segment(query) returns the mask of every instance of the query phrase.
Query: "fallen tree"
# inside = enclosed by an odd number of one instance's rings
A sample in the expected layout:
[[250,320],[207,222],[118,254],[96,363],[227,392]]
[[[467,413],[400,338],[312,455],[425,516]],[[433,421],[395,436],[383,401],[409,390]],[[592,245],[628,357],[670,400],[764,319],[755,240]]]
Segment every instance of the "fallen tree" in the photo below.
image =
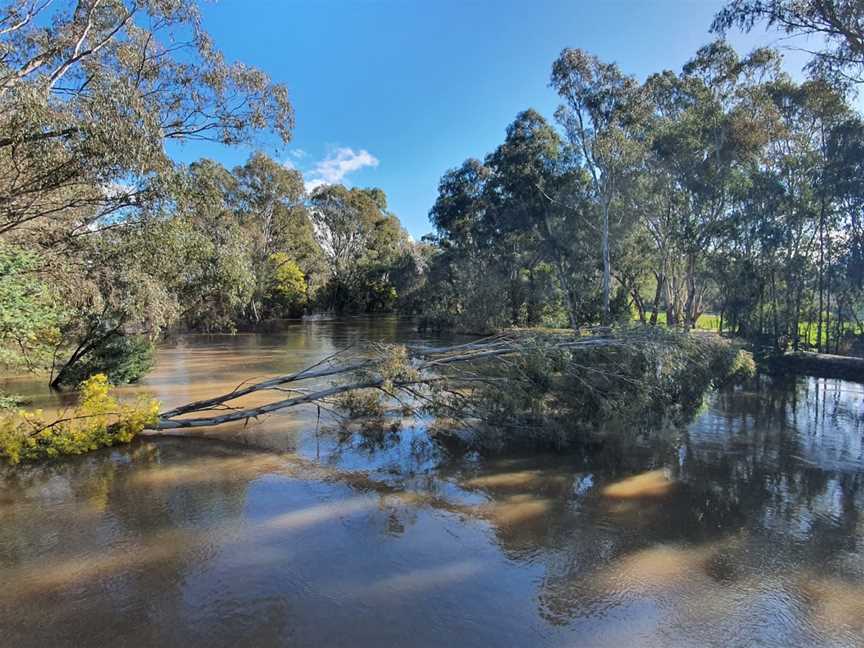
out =
[[[697,406],[708,387],[751,372],[752,365],[737,347],[719,337],[664,331],[644,326],[619,330],[595,329],[572,333],[510,332],[450,347],[376,345],[361,352],[341,352],[301,371],[235,387],[231,392],[177,407],[160,414],[154,428],[162,431],[215,426],[231,422],[248,421],[273,412],[311,404],[363,416],[381,416],[386,400],[410,415],[428,414],[453,422],[456,427],[483,428],[485,442],[517,440],[564,445],[590,427],[683,414]],[[244,397],[269,391],[280,396],[248,407],[238,404]]]
[[497,446],[507,444],[563,447],[599,430],[628,432],[656,425],[660,419],[684,419],[696,409],[708,387],[753,373],[752,358],[718,336],[659,330],[651,326],[622,329],[595,329],[576,332],[516,331],[449,347],[375,345],[362,349],[346,349],[298,372],[236,386],[233,391],[159,412],[157,402],[145,399],[135,404],[123,404],[110,395],[107,377],[99,375],[85,382],[81,404],[71,413],[50,422],[40,414],[15,409],[0,417],[0,456],[11,463],[83,452],[127,441],[143,430],[172,431],[248,421],[276,412],[308,404],[347,417],[360,418],[366,430],[393,428],[392,409],[404,416],[433,416],[435,430],[476,445]]

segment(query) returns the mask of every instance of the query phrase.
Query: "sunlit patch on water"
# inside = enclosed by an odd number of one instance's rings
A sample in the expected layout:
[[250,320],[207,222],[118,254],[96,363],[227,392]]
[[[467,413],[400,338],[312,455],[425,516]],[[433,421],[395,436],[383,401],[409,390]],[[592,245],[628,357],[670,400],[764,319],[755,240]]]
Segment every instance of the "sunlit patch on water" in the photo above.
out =
[[243,481],[252,479],[265,474],[288,470],[286,462],[275,456],[264,454],[247,454],[237,457],[213,457],[194,460],[186,464],[166,466],[162,465],[154,465],[134,473],[130,478],[130,484],[135,487],[146,489],[163,488],[173,488],[229,480]]
[[115,548],[73,556],[55,555],[50,562],[35,561],[9,569],[0,569],[0,582],[16,584],[14,589],[0,588],[0,597],[6,598],[6,604],[12,604],[16,599],[23,604],[27,597],[52,593],[62,594],[68,590],[77,590],[97,582],[109,580],[115,576],[152,568],[158,565],[165,565],[203,540],[199,532],[186,529],[174,529],[125,543]]
[[536,521],[546,515],[552,502],[548,499],[525,494],[511,496],[480,507],[478,511],[481,515],[490,519],[497,525],[503,527],[510,527],[521,524]]
[[684,586],[693,587],[696,583],[708,581],[710,567],[722,545],[718,543],[703,546],[681,547],[658,545],[637,551],[614,560],[612,564],[600,570],[596,576],[596,584],[602,590],[624,592],[633,595],[655,594],[659,592]]
[[474,560],[463,560],[426,568],[418,568],[408,569],[402,572],[376,580],[363,586],[341,590],[346,595],[361,598],[371,597],[388,599],[392,597],[417,594],[431,589],[444,588],[476,576],[484,567],[481,562]]
[[376,508],[376,502],[368,497],[358,497],[309,507],[284,513],[268,519],[260,525],[260,529],[266,531],[296,531],[331,520]]
[[864,584],[835,577],[827,577],[814,574],[803,580],[801,587],[806,599],[811,606],[813,619],[816,624],[827,632],[834,635],[859,637],[864,636]]
[[[762,646],[864,646],[864,545],[860,520],[864,509],[864,387],[841,381],[802,379],[786,385],[762,380],[749,388],[719,392],[690,427],[627,438],[623,444],[564,454],[515,453],[499,456],[455,452],[429,438],[426,421],[403,421],[400,431],[377,436],[318,420],[314,409],[277,415],[215,431],[196,431],[197,438],[148,438],[132,445],[0,474],[0,644],[24,648],[64,645],[265,646],[301,645]],[[246,378],[291,372],[362,339],[413,339],[410,325],[362,322],[304,326],[271,336],[184,337],[160,354],[158,369],[129,394],[149,390],[170,405],[232,389]]]
[[664,496],[670,493],[676,485],[675,481],[671,479],[668,470],[662,469],[645,472],[608,485],[603,488],[602,494],[607,497],[617,499],[627,499],[652,498]]

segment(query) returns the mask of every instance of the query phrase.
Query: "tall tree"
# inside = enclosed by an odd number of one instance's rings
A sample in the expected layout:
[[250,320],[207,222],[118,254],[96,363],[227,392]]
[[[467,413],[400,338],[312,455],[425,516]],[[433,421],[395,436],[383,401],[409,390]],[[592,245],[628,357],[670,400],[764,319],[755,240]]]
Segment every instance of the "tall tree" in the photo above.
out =
[[716,15],[711,29],[722,34],[736,26],[748,31],[761,23],[792,35],[819,36],[824,39],[825,48],[817,52],[808,66],[818,76],[826,76],[841,84],[864,82],[864,4],[859,0],[733,0]]
[[665,274],[668,323],[694,326],[703,309],[708,287],[704,262],[713,242],[727,225],[728,209],[733,192],[758,159],[770,133],[770,119],[760,85],[761,78],[776,71],[776,60],[770,52],[759,50],[742,60],[726,42],[718,41],[701,48],[679,75],[669,72],[652,75],[646,82],[646,93],[652,99],[651,149],[656,169],[667,176],[661,186],[679,195],[674,205],[673,235],[680,266],[667,268]]
[[19,0],[7,3],[0,13],[0,233],[55,239],[93,231],[165,196],[164,184],[172,175],[173,165],[165,151],[166,141],[207,140],[228,144],[251,140],[255,133],[269,131],[288,142],[293,124],[293,113],[285,86],[272,83],[263,72],[240,63],[228,64],[203,29],[193,0],[66,0],[57,4],[43,0]]
[[[232,198],[235,203],[239,220],[247,232],[252,248],[252,269],[255,276],[255,285],[250,305],[252,319],[257,322],[262,318],[271,275],[270,262],[271,256],[278,252],[288,253],[288,248],[293,246],[294,238],[309,237],[311,233],[310,229],[298,227],[305,218],[303,205],[304,189],[302,176],[298,171],[287,168],[260,152],[254,154],[244,165],[234,170],[234,175],[237,179],[236,192]],[[297,248],[310,241],[296,240]]]
[[597,205],[600,214],[601,250],[603,268],[602,281],[603,316],[605,321],[609,320],[612,275],[609,238],[610,216],[615,201],[642,154],[638,133],[642,108],[639,86],[634,78],[624,74],[616,64],[604,62],[580,49],[565,49],[553,65],[551,83],[564,102],[556,112],[556,117],[564,127],[573,146],[579,150],[590,175]]
[[518,114],[513,123],[508,126],[504,143],[488,156],[486,164],[493,174],[487,185],[490,213],[494,215],[497,231],[509,234],[524,253],[521,262],[531,277],[541,262],[551,261],[555,275],[563,295],[570,325],[575,329],[584,322],[584,307],[590,293],[584,277],[592,274],[597,255],[584,248],[587,233],[592,232],[591,206],[587,200],[590,184],[589,176],[580,165],[580,156],[564,144],[555,129],[536,111],[528,110]]
[[326,290],[325,303],[328,308],[336,311],[373,309],[383,301],[389,305],[396,297],[388,281],[388,271],[409,240],[396,217],[387,211],[386,195],[379,189],[347,188],[341,185],[326,185],[317,188],[310,198],[310,214],[314,224],[316,236],[327,261],[330,278]]

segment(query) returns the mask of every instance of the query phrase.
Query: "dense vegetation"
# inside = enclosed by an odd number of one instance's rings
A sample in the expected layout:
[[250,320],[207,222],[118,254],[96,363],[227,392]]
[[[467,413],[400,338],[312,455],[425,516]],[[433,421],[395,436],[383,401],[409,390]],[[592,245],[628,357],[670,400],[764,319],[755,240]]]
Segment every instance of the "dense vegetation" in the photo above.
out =
[[0,363],[13,369],[48,370],[53,386],[74,386],[98,371],[116,383],[136,380],[150,368],[153,343],[169,329],[216,332],[254,326],[268,318],[295,317],[306,311],[373,312],[393,310],[399,298],[409,298],[422,266],[422,248],[414,245],[389,211],[383,191],[324,186],[308,194],[299,173],[256,151],[243,166],[230,170],[206,158],[185,167],[173,161],[166,150],[169,143],[196,140],[264,146],[290,141],[294,115],[285,86],[272,83],[263,72],[242,64],[227,64],[201,27],[195,3],[188,0],[46,2],[21,0],[6,4],[0,16],[0,344]]
[[[201,27],[193,0],[85,0],[56,3],[17,0],[4,4],[0,24],[0,363],[15,370],[47,370],[54,386],[73,386],[101,371],[114,383],[135,380],[150,368],[154,341],[169,330],[219,332],[256,327],[266,320],[319,312],[420,314],[427,325],[483,332],[513,326],[572,327],[637,319],[647,324],[693,328],[707,312],[715,316],[719,329],[774,345],[846,352],[863,331],[864,285],[864,126],[850,99],[861,82],[862,15],[856,0],[736,0],[715,18],[715,31],[766,23],[792,34],[816,31],[826,38],[803,83],[781,73],[778,52],[763,48],[741,57],[723,39],[707,44],[679,71],[661,71],[641,81],[579,49],[566,49],[552,65],[550,83],[562,101],[551,121],[530,108],[518,114],[494,152],[445,173],[430,215],[436,232],[417,244],[405,233],[381,190],[322,185],[307,191],[301,174],[263,153],[289,141],[295,120],[287,89],[251,66],[227,62]],[[259,151],[234,170],[206,158],[183,166],[169,156],[169,144],[192,140],[251,146]]]
[[862,329],[864,238],[860,213],[864,202],[864,126],[844,87],[820,77],[797,84],[779,70],[779,53],[760,49],[742,58],[722,40],[703,47],[681,72],[663,71],[642,82],[580,50],[565,50],[553,65],[551,83],[563,100],[552,124],[534,110],[521,112],[507,130],[504,142],[482,160],[470,159],[444,176],[432,214],[438,250],[429,270],[431,289],[438,297],[429,322],[480,331],[515,325],[573,326],[630,319],[693,328],[706,312],[714,313],[719,328],[781,348],[798,348],[810,342],[819,350],[844,351]]

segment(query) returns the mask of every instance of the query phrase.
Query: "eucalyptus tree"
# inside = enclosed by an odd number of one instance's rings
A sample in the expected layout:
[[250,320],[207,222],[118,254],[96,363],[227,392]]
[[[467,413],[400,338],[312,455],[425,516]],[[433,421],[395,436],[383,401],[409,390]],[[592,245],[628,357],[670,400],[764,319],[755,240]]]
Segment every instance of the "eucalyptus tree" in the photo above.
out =
[[174,323],[180,311],[180,306],[165,273],[167,263],[160,257],[169,251],[163,239],[153,236],[153,230],[136,228],[108,230],[97,236],[86,237],[79,240],[78,254],[64,263],[68,266],[58,270],[50,267],[42,271],[49,276],[61,275],[57,283],[64,293],[60,332],[55,344],[50,382],[53,387],[75,387],[95,373],[105,373],[114,384],[133,382],[143,376],[152,366],[155,341],[163,331]]
[[380,189],[347,188],[341,185],[326,185],[316,188],[309,200],[309,211],[314,227],[316,237],[326,261],[329,278],[324,298],[325,306],[333,310],[340,311],[388,306],[397,298],[387,278],[389,267],[406,248],[408,239],[397,218],[386,210],[386,197]]
[[553,64],[551,83],[564,102],[556,112],[556,117],[563,127],[571,143],[580,153],[591,178],[595,203],[600,216],[600,235],[601,241],[603,320],[609,320],[612,275],[609,236],[611,211],[625,184],[638,166],[643,153],[641,132],[644,104],[638,83],[634,78],[623,73],[616,64],[604,62],[580,49],[565,49]]
[[249,237],[252,250],[252,271],[255,276],[253,292],[250,305],[252,319],[256,322],[261,320],[272,277],[271,257],[277,253],[285,253],[296,264],[302,254],[308,260],[313,255],[314,243],[313,232],[303,202],[305,192],[302,175],[296,170],[288,168],[259,152],[252,155],[245,164],[235,169],[233,173],[236,179],[236,190],[231,198],[235,206],[238,219]]
[[165,197],[165,185],[175,169],[164,148],[167,141],[209,140],[229,145],[250,140],[257,132],[273,132],[282,142],[290,139],[294,116],[285,86],[272,83],[262,71],[240,63],[228,64],[202,28],[196,4],[191,0],[67,0],[55,3],[44,0],[19,0],[7,3],[0,12],[0,235],[41,236],[43,227],[51,227],[51,238],[90,231]]
[[454,326],[476,332],[484,332],[513,324],[512,291],[506,290],[512,278],[510,256],[501,244],[502,234],[496,228],[489,186],[492,180],[493,170],[478,159],[470,158],[459,167],[448,170],[439,181],[438,195],[428,215],[436,230],[434,242],[438,251],[430,261],[426,294],[423,299],[425,320],[428,325],[441,327]]
[[736,189],[757,163],[771,132],[771,112],[762,90],[762,82],[777,73],[777,59],[772,51],[758,50],[742,60],[726,42],[719,41],[701,48],[680,74],[665,72],[650,76],[645,86],[653,109],[651,151],[659,172],[667,175],[666,187],[679,194],[675,207],[673,241],[678,262],[671,265],[665,276],[669,323],[694,326],[704,308],[710,280],[705,263],[714,243],[728,225],[729,207]]
[[485,245],[492,234],[487,228],[486,213],[488,207],[486,189],[486,185],[492,173],[491,169],[475,158],[470,158],[459,167],[447,171],[441,178],[438,188],[438,196],[429,213],[430,220],[438,232],[439,245],[469,250]]
[[59,336],[59,325],[63,312],[55,292],[36,272],[42,262],[36,253],[0,242],[0,364],[8,367],[34,369],[42,368],[50,358],[51,342]]
[[[596,292],[596,282],[589,280],[595,276],[599,259],[591,242],[596,232],[590,201],[590,176],[580,163],[580,155],[563,141],[556,130],[535,110],[519,112],[513,123],[508,126],[504,142],[486,159],[486,165],[492,172],[487,188],[492,213],[499,231],[508,233],[524,251],[521,263],[533,275],[542,263],[551,262],[555,277],[564,299],[569,323],[574,329],[596,317],[589,307]],[[532,296],[539,286],[530,286]]]
[[731,269],[730,259],[739,259],[741,267],[752,268],[751,279],[730,272],[723,278],[722,289],[724,297],[738,295],[729,314],[739,327],[753,333],[770,333],[774,345],[800,347],[803,322],[815,323],[817,347],[822,348],[828,343],[823,333],[829,328],[837,241],[845,237],[840,226],[838,169],[832,160],[837,154],[831,151],[834,129],[848,118],[850,109],[844,98],[823,81],[808,81],[799,85],[783,76],[762,86],[770,110],[764,122],[772,127],[757,164],[750,168],[730,206],[730,227],[721,238],[716,250],[718,261],[713,267]]
[[758,23],[777,29],[791,35],[817,36],[822,38],[825,45],[823,49],[817,52],[808,66],[816,75],[830,78],[840,84],[864,82],[864,4],[859,0],[733,0],[716,15],[712,25],[712,31],[724,33],[734,26],[750,32]]
[[252,317],[251,303],[255,293],[256,281],[254,262],[254,244],[248,229],[243,227],[237,213],[238,178],[218,162],[204,159],[190,165],[183,177],[183,182],[177,193],[175,210],[170,214],[174,224],[171,243],[175,252],[183,261],[183,267],[176,276],[174,288],[181,305],[181,320],[186,328],[212,332],[235,330],[238,322]]
[[[789,143],[779,152],[782,162],[786,163],[796,156],[804,162],[783,175],[791,188],[796,184],[804,184],[804,191],[809,191],[811,198],[810,210],[815,217],[815,236],[818,248],[817,269],[818,284],[817,327],[817,348],[827,347],[828,341],[823,339],[823,324],[827,333],[830,325],[831,275],[827,268],[831,265],[832,249],[839,216],[835,199],[835,191],[837,166],[832,163],[831,141],[833,130],[851,116],[851,111],[843,96],[823,80],[813,80],[779,93],[781,97],[775,99],[785,127],[782,132],[789,134],[782,138]],[[798,281],[796,288],[793,338],[796,348],[798,343],[803,281]],[[799,201],[807,199],[803,195]]]
[[844,320],[855,324],[858,335],[864,335],[864,221],[862,217],[864,213],[864,122],[859,114],[850,114],[832,129],[828,143],[828,158],[830,162],[828,174],[832,181],[831,190],[836,216],[837,280],[835,289],[838,312],[835,340],[835,353],[840,346]]

